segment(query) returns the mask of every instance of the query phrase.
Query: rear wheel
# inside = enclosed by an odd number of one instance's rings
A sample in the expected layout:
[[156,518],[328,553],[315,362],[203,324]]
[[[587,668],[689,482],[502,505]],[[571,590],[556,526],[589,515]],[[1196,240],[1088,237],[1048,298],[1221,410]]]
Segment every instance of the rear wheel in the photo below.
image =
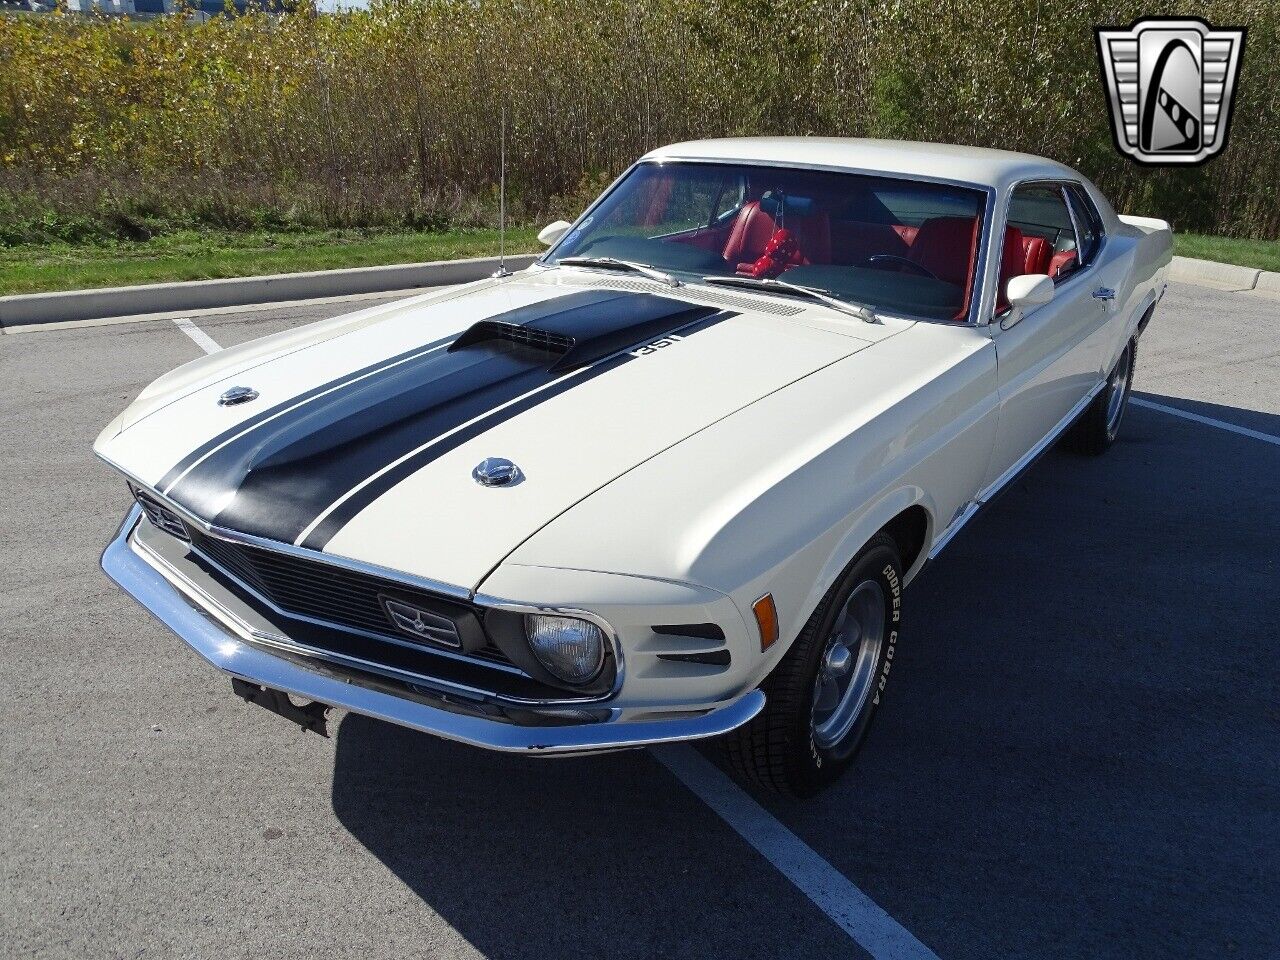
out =
[[1093,400],[1070,431],[1068,438],[1070,447],[1080,453],[1092,455],[1099,455],[1107,451],[1115,441],[1129,400],[1136,354],[1136,341],[1130,341],[1112,371],[1103,390]]
[[901,562],[897,545],[882,533],[873,538],[827,593],[781,662],[763,684],[767,699],[765,708],[752,722],[727,735],[723,742],[729,763],[737,775],[778,791],[802,797],[813,795],[836,779],[850,763],[863,742],[886,684],[900,628],[901,606]]

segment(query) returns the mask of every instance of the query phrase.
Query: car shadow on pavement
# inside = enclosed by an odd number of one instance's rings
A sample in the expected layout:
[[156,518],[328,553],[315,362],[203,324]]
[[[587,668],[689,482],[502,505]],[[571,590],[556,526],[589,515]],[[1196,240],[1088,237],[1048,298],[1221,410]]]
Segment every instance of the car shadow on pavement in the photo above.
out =
[[338,820],[428,906],[487,958],[530,958],[779,957],[803,936],[810,957],[848,956],[846,936],[763,862],[643,750],[586,758],[540,759],[487,752],[349,713],[338,727],[332,801]]
[[[1280,948],[1280,709],[1276,624],[1280,619],[1280,448],[1136,406],[1128,412],[1122,440],[1102,459],[1053,451],[956,539],[908,592],[908,619],[886,703],[857,764],[835,788],[806,803],[755,794],[777,817],[942,958],[1273,956]],[[850,944],[834,926],[643,752],[549,761],[481,752],[352,715],[338,729],[332,805],[345,828],[486,957],[754,957],[849,955]],[[1149,395],[1150,400],[1280,435],[1280,417]]]
[[[1054,450],[962,533],[907,592],[907,621],[885,706],[856,765],[834,789],[807,804],[761,799],[796,832],[943,958],[1280,957],[1280,534],[1280,447],[1135,405],[1127,413],[1120,441],[1100,459]],[[1150,401],[1280,436],[1280,416],[1147,394]],[[851,828],[833,841],[833,821]]]

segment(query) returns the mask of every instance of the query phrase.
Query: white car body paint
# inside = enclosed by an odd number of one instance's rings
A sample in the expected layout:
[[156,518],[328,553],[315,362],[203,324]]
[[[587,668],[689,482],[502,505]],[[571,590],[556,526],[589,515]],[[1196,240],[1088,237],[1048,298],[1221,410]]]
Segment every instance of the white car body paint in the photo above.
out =
[[[161,480],[190,452],[255,415],[334,379],[457,334],[481,319],[581,291],[623,289],[731,310],[730,318],[648,350],[636,343],[633,359],[455,445],[362,508],[324,545],[324,554],[447,585],[476,601],[586,610],[612,625],[625,658],[624,681],[609,702],[624,714],[729,703],[761,684],[834,580],[872,536],[909,507],[925,511],[927,533],[906,580],[1095,392],[1164,288],[1172,241],[1164,222],[1119,217],[1093,186],[1069,168],[1039,158],[970,148],[816,139],[715,140],[662,148],[644,160],[733,161],[927,177],[987,189],[991,222],[977,285],[977,324],[912,321],[889,315],[876,325],[809,301],[693,283],[677,289],[637,277],[535,266],[514,276],[428,294],[300,328],[200,359],[158,380],[102,432],[94,449],[135,481],[164,495]],[[1106,237],[1094,263],[1058,284],[1054,300],[1003,331],[994,308],[1008,197],[1019,183],[1045,180],[1081,184],[1097,207]],[[651,624],[719,624],[732,659],[728,666],[671,662],[658,655],[719,649],[718,641],[655,634]],[[518,463],[525,479],[510,488],[486,488],[472,481],[471,468],[488,456]],[[782,639],[762,655],[751,604],[767,592],[776,599]],[[258,402],[220,407],[218,396],[236,384],[260,391]],[[1117,292],[1108,302],[1092,296],[1103,286]]]

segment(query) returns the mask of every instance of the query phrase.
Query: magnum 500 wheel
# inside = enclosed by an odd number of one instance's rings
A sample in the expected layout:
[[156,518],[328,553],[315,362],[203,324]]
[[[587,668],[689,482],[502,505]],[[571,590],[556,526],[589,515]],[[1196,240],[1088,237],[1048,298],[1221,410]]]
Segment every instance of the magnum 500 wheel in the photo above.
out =
[[1069,446],[1077,452],[1092,455],[1099,455],[1107,451],[1115,441],[1129,400],[1136,357],[1136,341],[1130,341],[1109,376],[1104,388],[1085,410],[1068,434]]
[[802,797],[811,796],[835,780],[850,763],[863,742],[885,688],[901,628],[902,570],[897,546],[889,536],[879,534],[861,551],[820,603],[781,662],[762,685],[767,697],[766,707],[752,722],[726,736],[724,744],[730,765],[740,776],[779,791]]

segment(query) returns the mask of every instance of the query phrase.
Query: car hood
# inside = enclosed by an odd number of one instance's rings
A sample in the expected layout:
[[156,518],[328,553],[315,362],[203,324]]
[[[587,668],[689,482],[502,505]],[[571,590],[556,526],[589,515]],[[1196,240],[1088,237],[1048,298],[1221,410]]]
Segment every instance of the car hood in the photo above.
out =
[[[103,432],[95,448],[105,460],[211,525],[335,555],[473,590],[504,557],[551,520],[635,466],[753,402],[890,334],[893,328],[866,327],[855,320],[808,322],[805,309],[776,299],[619,281],[557,270],[435,295],[325,323],[208,358],[157,382]],[[473,474],[489,457],[510,461],[518,471],[506,485],[486,486]],[[248,387],[256,397],[229,405],[222,398],[231,387]]]

